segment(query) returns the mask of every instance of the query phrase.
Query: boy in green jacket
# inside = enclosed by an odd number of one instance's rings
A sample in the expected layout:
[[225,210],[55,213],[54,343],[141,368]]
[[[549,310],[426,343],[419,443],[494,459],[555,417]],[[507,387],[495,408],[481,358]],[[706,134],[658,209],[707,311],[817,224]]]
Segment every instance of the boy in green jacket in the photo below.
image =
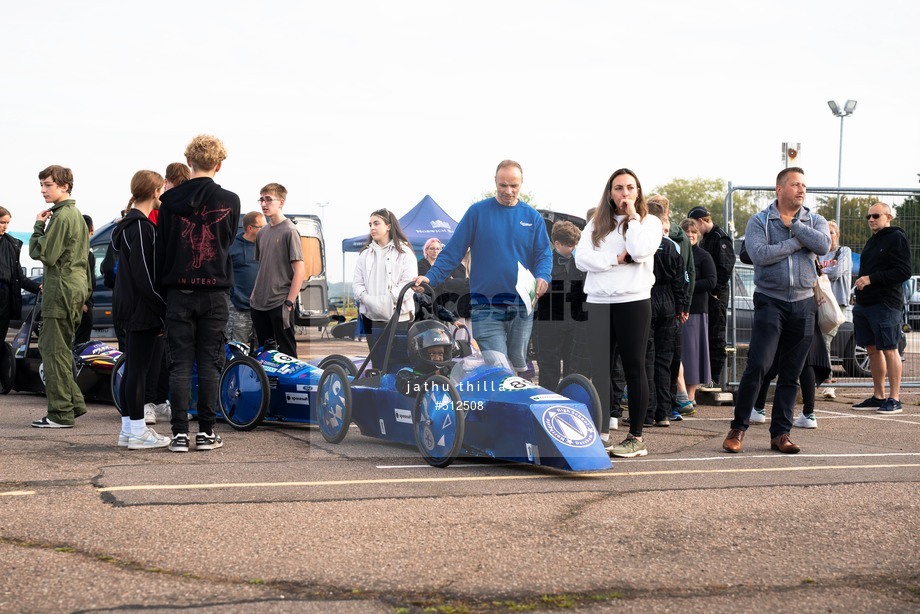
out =
[[85,221],[70,195],[73,187],[73,175],[71,169],[53,164],[39,173],[42,197],[52,206],[37,215],[33,233],[29,242],[29,255],[44,264],[42,288],[42,313],[43,323],[37,346],[42,356],[48,406],[46,417],[32,422],[32,426],[38,428],[72,428],[76,417],[86,413],[84,398],[74,379],[72,368],[73,360],[72,347],[75,330],[82,316],[82,306],[90,294],[91,280],[88,264],[89,241]]

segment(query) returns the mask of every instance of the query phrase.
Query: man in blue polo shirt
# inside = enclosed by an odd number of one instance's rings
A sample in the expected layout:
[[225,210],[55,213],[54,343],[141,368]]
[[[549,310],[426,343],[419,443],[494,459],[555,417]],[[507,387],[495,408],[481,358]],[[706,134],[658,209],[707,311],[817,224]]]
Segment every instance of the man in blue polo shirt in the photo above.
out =
[[473,204],[464,215],[451,238],[427,274],[416,278],[416,283],[427,282],[434,286],[443,283],[460,262],[467,250],[471,250],[470,286],[472,311],[473,334],[481,349],[497,351],[507,356],[514,369],[519,373],[526,371],[526,352],[533,324],[533,316],[515,289],[518,277],[518,262],[536,278],[536,294],[538,298],[546,292],[551,277],[552,251],[542,216],[532,207],[518,198],[523,180],[521,164],[511,160],[504,160],[498,165],[495,176],[496,196]]

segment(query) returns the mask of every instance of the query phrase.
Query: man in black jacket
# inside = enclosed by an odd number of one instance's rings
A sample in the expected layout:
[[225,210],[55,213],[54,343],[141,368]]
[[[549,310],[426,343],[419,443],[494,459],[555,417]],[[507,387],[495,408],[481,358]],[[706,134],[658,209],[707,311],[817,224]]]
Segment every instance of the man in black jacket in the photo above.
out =
[[[861,254],[853,314],[856,344],[866,347],[869,356],[873,385],[873,396],[853,406],[856,410],[874,410],[882,414],[898,414],[902,412],[902,405],[899,399],[902,366],[898,348],[901,333],[900,327],[903,304],[902,284],[911,277],[911,254],[907,236],[901,228],[890,226],[892,217],[891,208],[888,204],[878,202],[870,207],[866,219],[873,234],[868,240]],[[889,381],[889,395],[884,394],[886,373]]]
[[229,315],[227,294],[232,286],[232,264],[228,251],[235,238],[240,215],[240,199],[235,193],[225,190],[215,183],[214,178],[227,154],[222,141],[210,135],[198,135],[188,146],[185,153],[193,178],[162,194],[157,230],[163,249],[156,254],[163,257],[162,266],[158,266],[159,284],[167,294],[167,344],[170,373],[170,402],[172,409],[172,440],[169,447],[173,452],[187,452],[189,448],[189,424],[188,413],[192,368],[197,360],[198,378],[198,398],[197,407],[199,428],[195,441],[196,450],[211,450],[223,446],[221,438],[214,433],[219,379],[225,356],[225,333]]
[[709,300],[709,346],[711,373],[717,385],[721,383],[723,366],[725,362],[726,328],[726,317],[729,298],[729,284],[731,280],[735,261],[733,242],[726,232],[713,222],[711,215],[705,207],[698,206],[691,209],[688,214],[689,218],[696,219],[702,234],[701,247],[711,255],[716,266],[717,284],[711,295],[714,300]]

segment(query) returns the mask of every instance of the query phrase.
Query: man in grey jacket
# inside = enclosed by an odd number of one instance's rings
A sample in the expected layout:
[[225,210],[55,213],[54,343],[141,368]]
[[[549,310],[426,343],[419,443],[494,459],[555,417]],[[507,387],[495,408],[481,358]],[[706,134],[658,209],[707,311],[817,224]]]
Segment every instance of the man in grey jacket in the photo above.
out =
[[826,253],[831,243],[828,225],[824,218],[804,207],[806,188],[804,172],[800,167],[789,167],[779,173],[776,182],[777,199],[766,209],[753,216],[747,224],[745,238],[746,249],[754,265],[756,291],[753,297],[755,312],[747,365],[739,385],[731,428],[723,444],[724,451],[736,453],[743,451],[742,441],[749,425],[750,413],[765,373],[779,354],[779,369],[770,428],[771,450],[790,454],[799,452],[800,448],[789,440],[798,380],[810,347],[815,328],[816,306],[813,287],[817,279],[816,254]]

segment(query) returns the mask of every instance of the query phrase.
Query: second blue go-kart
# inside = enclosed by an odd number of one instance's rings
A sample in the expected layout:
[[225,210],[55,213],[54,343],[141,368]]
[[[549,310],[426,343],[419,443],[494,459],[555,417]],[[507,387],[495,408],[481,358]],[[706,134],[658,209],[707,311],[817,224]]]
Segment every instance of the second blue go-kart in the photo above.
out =
[[239,430],[250,430],[265,422],[300,424],[313,424],[317,422],[314,409],[316,392],[324,368],[335,365],[348,375],[354,375],[357,371],[355,364],[350,358],[335,354],[327,356],[316,364],[299,360],[270,347],[260,347],[254,356],[248,356],[242,344],[227,344],[234,349],[228,352],[228,361],[222,373],[219,388],[219,406],[225,420],[233,427]]
[[[357,424],[363,435],[417,447],[428,465],[445,468],[459,456],[494,458],[580,472],[608,470],[612,464],[600,437],[606,425],[595,388],[587,378],[578,374],[565,377],[555,392],[542,388],[516,375],[504,356],[496,352],[474,352],[470,344],[455,341],[442,323],[430,321],[415,322],[405,334],[397,334],[397,312],[377,337],[371,351],[373,370],[366,362],[353,377],[337,362],[324,367],[315,400],[320,432],[329,443],[342,442],[352,421]],[[399,306],[412,283],[403,288],[395,304]],[[440,354],[431,354],[432,348],[440,348]]]
[[[265,422],[300,424],[315,424],[316,420],[312,409],[316,392],[323,369],[330,365],[338,365],[347,373],[354,375],[358,369],[350,358],[339,355],[329,355],[315,365],[287,355],[271,347],[261,347],[251,356],[247,345],[233,341],[226,344],[226,361],[219,381],[218,416],[236,430],[251,430]],[[112,396],[120,408],[120,389],[123,375],[124,357],[115,364],[112,380]],[[190,415],[195,415],[197,402],[197,371],[193,370],[191,390],[191,397],[188,402]]]

